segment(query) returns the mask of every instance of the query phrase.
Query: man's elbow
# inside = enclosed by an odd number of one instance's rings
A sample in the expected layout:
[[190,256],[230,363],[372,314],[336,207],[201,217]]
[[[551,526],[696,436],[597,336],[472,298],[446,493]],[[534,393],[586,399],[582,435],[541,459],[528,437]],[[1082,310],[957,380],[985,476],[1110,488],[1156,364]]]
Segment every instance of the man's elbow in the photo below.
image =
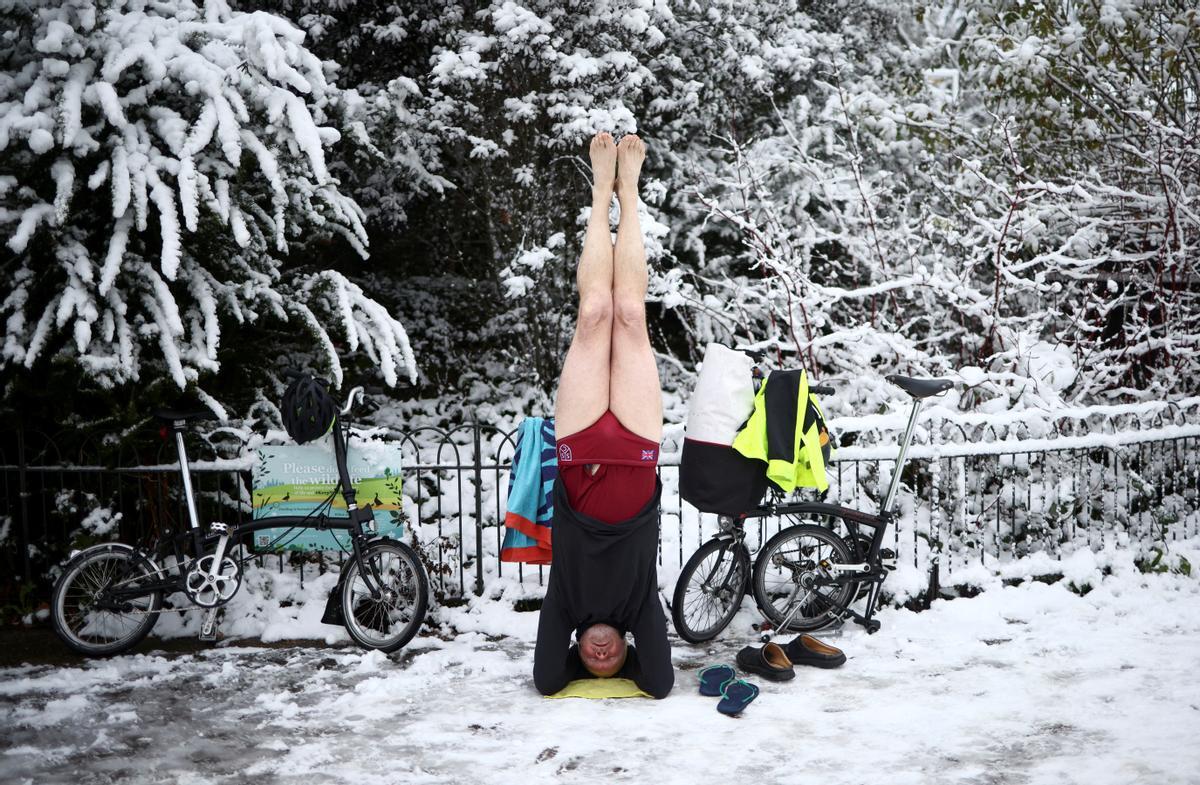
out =
[[534,684],[539,693],[545,696],[552,695],[560,691],[565,685],[560,677],[544,673],[535,668],[534,673]]
[[672,671],[666,678],[659,680],[653,684],[642,686],[641,689],[655,699],[661,700],[669,695],[673,688],[674,684],[674,674]]

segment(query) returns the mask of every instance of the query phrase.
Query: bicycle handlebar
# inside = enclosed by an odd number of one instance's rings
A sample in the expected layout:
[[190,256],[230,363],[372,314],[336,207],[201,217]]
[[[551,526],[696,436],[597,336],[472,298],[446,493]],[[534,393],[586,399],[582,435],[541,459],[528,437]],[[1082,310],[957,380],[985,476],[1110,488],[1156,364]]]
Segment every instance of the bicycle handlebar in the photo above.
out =
[[356,395],[360,402],[364,400],[364,388],[361,386],[354,386],[349,392],[347,396],[345,405],[339,413],[343,416],[349,414],[355,403]]
[[809,389],[811,393],[826,395],[832,395],[836,392],[833,387],[826,385],[810,385]]

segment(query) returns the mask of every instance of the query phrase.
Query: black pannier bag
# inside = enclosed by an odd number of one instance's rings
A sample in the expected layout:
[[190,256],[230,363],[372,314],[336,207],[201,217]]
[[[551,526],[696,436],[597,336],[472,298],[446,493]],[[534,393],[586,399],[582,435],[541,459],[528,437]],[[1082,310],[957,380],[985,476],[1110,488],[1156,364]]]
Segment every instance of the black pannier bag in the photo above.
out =
[[736,516],[757,506],[765,493],[768,483],[763,462],[745,457],[732,447],[735,438],[754,409],[753,361],[748,355],[714,342],[707,346],[697,383],[689,402],[680,470],[680,490],[682,498],[702,512]]

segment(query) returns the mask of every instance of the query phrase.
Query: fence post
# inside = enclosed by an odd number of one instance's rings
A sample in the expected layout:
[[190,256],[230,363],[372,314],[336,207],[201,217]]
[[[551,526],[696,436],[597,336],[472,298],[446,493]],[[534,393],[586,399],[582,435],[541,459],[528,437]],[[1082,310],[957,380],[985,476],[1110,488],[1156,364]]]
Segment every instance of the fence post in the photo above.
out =
[[476,575],[474,592],[476,596],[482,595],[484,586],[483,551],[482,477],[482,464],[481,427],[476,420],[473,424],[474,451],[476,535]]
[[20,513],[20,545],[24,579],[27,584],[32,581],[29,547],[28,502],[29,494],[27,483],[27,468],[24,432],[23,427],[17,426],[18,491]]
[[930,419],[928,443],[931,451],[930,472],[930,535],[931,561],[925,608],[936,598],[939,590],[941,559],[944,547],[940,527],[941,518],[939,485],[940,479],[940,456],[936,449],[936,440],[941,427],[941,417],[934,416]]

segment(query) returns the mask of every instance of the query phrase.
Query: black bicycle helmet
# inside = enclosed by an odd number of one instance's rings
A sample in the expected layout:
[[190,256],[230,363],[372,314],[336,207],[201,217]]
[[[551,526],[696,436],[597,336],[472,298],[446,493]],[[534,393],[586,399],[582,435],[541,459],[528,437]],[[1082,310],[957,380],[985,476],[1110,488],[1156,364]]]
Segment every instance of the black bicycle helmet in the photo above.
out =
[[291,438],[300,445],[323,436],[333,426],[338,411],[336,403],[329,394],[324,380],[315,378],[305,373],[294,378],[285,391],[280,408],[284,427]]

